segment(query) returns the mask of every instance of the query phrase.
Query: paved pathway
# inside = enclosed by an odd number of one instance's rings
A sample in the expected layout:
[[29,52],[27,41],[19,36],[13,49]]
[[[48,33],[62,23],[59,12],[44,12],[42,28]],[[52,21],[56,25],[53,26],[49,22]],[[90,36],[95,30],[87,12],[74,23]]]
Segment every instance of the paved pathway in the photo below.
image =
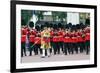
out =
[[68,55],[70,54],[66,55],[62,54],[56,55],[51,54],[51,56],[49,57],[41,58],[41,55],[37,55],[27,56],[22,57],[22,63],[26,63],[35,62],[46,62],[59,61],[63,61],[76,60],[88,60],[90,57],[90,55],[86,55],[86,53],[80,53],[79,54],[75,54],[71,55],[73,54]]

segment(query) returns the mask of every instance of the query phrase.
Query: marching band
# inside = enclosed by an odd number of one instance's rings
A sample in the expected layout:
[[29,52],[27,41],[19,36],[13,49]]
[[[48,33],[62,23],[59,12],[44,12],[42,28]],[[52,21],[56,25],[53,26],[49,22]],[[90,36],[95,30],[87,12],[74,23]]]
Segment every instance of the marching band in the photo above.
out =
[[37,25],[36,26],[37,27],[33,28],[34,26],[31,26],[31,24],[35,25],[34,24],[33,22],[30,22],[29,25],[30,26],[22,25],[21,30],[21,57],[26,56],[27,56],[26,50],[27,51],[28,49],[29,53],[29,56],[32,56],[34,51],[34,55],[36,55],[41,54],[43,59],[44,57],[45,59],[45,55],[46,56],[50,57],[50,54],[54,54],[54,55],[62,53],[65,55],[70,54],[74,55],[74,53],[78,54],[79,53],[83,53],[85,52],[88,56],[90,49],[90,27],[89,25],[85,25],[81,23],[81,24],[72,25],[71,23],[64,25],[61,24],[63,23],[54,24],[46,22],[43,26],[42,24],[41,27]]

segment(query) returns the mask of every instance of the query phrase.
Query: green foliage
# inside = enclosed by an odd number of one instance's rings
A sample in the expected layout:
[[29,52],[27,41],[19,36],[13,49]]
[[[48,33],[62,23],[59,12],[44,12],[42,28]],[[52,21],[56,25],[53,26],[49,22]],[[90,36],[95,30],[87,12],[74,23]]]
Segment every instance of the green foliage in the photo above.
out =
[[38,17],[38,21],[41,21],[39,20],[43,19],[43,13],[46,11],[35,11],[35,15]]
[[67,13],[65,12],[59,12],[53,11],[52,13],[53,21],[55,21],[58,16],[58,19],[60,19],[60,21],[63,21],[63,19],[66,19],[67,15]]
[[[37,17],[39,22],[40,21],[42,21],[40,20],[44,18],[44,17],[43,13],[48,11],[44,11],[34,10],[36,11],[30,10],[21,10],[21,15],[22,25],[24,25],[28,24],[30,19],[31,19],[31,18],[34,13]],[[66,20],[67,14],[68,13],[64,12],[52,11],[52,15],[53,21],[56,21],[58,19],[60,21],[64,21],[65,18]]]
[[28,23],[31,18],[33,14],[33,11],[31,10],[21,10],[21,19],[24,21],[25,25]]

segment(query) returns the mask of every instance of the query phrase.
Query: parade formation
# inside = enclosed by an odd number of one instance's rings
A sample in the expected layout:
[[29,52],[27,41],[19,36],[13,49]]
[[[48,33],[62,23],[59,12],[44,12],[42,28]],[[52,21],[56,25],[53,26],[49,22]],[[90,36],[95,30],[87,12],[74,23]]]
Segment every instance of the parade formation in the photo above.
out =
[[[58,24],[46,22],[40,26],[38,25],[35,26],[35,28],[34,28],[34,24],[33,22],[29,22],[29,25],[22,25],[21,28],[21,57],[25,56],[29,56],[41,54],[41,58],[45,58],[45,56],[49,57],[52,55],[50,54],[56,55],[62,53],[67,56],[67,54],[72,55],[74,55],[74,53],[78,54],[80,53],[84,53],[85,51],[86,55],[88,55],[90,51],[90,25],[85,25],[82,23],[74,25],[71,23],[67,24],[59,23]],[[29,54],[26,53],[26,51],[29,51]]]

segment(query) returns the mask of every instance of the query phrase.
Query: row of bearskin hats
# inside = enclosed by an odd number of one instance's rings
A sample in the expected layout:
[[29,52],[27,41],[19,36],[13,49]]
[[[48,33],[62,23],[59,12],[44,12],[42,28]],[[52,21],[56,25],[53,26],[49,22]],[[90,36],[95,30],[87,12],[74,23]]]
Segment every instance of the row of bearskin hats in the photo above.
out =
[[[54,23],[45,22],[44,24],[38,25],[35,26],[35,29],[39,30],[43,30],[44,27],[48,27],[56,29],[60,28],[65,29],[69,29],[69,28],[73,30],[79,29],[83,29],[87,26],[82,23],[74,25],[72,25],[72,23],[67,24],[59,23],[58,24]],[[34,24],[31,20],[29,23],[29,27],[32,27],[30,28],[34,27]],[[25,25],[24,21],[22,21],[22,25]]]

